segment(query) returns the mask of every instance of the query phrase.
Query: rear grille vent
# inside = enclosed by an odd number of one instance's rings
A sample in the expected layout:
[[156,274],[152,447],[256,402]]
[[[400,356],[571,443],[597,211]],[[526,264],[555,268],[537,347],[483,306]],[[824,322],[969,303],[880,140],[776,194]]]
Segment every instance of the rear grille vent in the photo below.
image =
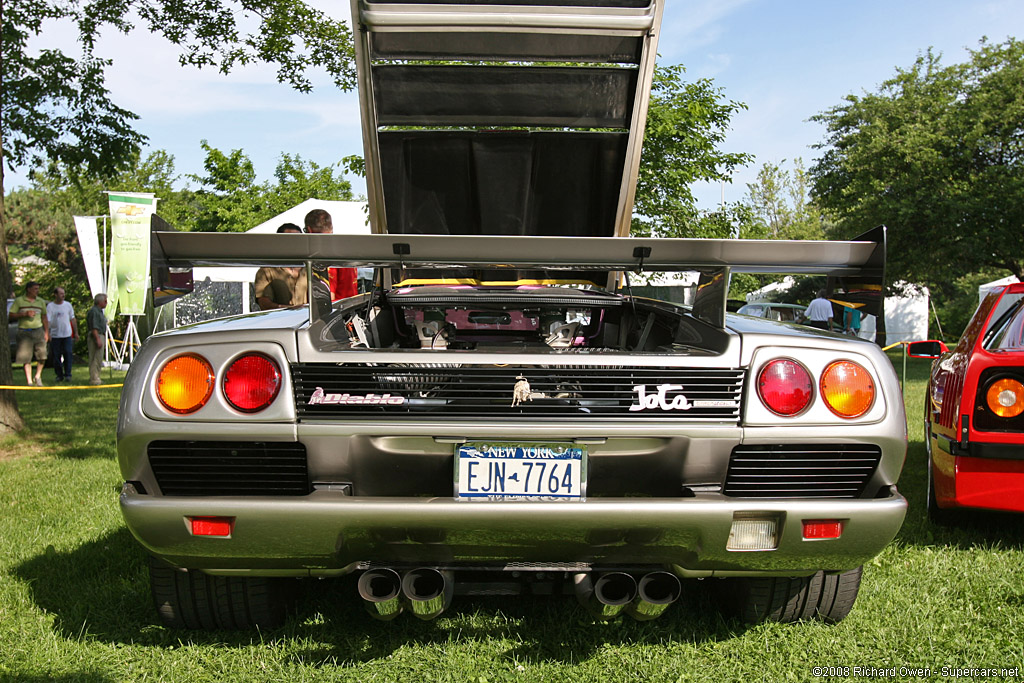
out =
[[[305,364],[291,365],[297,413],[300,418],[370,418],[430,420],[463,419],[485,419],[541,421],[649,419],[738,423],[744,373],[742,369],[593,366],[509,366],[442,364]],[[639,399],[641,387],[646,398],[642,407]]]
[[297,443],[232,442],[219,441],[157,441],[149,444],[148,453],[151,467],[163,494],[175,496],[295,496],[308,494],[310,490],[307,473],[307,462],[305,446]]
[[726,496],[754,498],[856,498],[862,495],[880,460],[881,452],[879,446],[863,444],[827,444],[823,445],[798,445],[738,446],[732,452],[724,490]]

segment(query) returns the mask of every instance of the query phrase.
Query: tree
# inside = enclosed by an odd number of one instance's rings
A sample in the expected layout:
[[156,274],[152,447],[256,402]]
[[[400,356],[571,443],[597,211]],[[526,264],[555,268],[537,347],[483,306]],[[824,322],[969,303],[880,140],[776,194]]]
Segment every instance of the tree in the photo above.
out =
[[[332,20],[298,0],[207,0],[201,3],[183,3],[169,0],[0,0],[0,175],[0,288],[10,292],[3,179],[4,169],[56,161],[73,170],[101,176],[121,169],[136,155],[144,137],[133,129],[135,115],[112,102],[104,84],[104,72],[111,61],[97,58],[93,52],[98,35],[108,27],[126,33],[134,28],[136,20],[181,48],[180,63],[197,67],[215,67],[225,74],[236,66],[259,62],[277,64],[279,80],[305,92],[312,88],[306,71],[312,67],[324,67],[339,88],[350,89],[355,83],[351,34],[346,23]],[[33,54],[28,51],[28,40],[40,33],[47,21],[68,21],[77,27],[79,54],[71,56],[60,50],[46,50]],[[0,432],[20,429],[23,425],[12,390],[0,390]],[[13,379],[10,364],[0,364],[0,385],[9,385]],[[0,317],[0,343],[7,343],[6,308]]]
[[680,65],[655,68],[635,200],[635,215],[630,233],[638,236],[693,237],[735,237],[735,214],[740,211],[736,206],[701,215],[690,187],[700,181],[728,181],[734,168],[747,164],[753,158],[748,154],[723,152],[719,148],[724,141],[730,118],[735,112],[747,108],[741,103],[723,100],[721,88],[717,88],[709,78],[690,83],[683,82],[684,68]]
[[183,229],[205,231],[245,231],[312,197],[324,199],[352,200],[351,184],[339,176],[335,177],[335,166],[321,166],[313,162],[307,162],[297,155],[282,154],[274,173],[275,182],[257,183],[252,163],[242,150],[234,150],[227,155],[202,140],[202,145],[207,154],[204,166],[207,172],[205,176],[189,175],[190,179],[202,184],[204,188],[192,193],[189,199],[195,214],[175,226]]
[[902,279],[941,289],[957,278],[986,267],[1024,277],[1024,250],[1020,236],[1024,230],[1024,43],[1011,38],[996,46],[982,40],[978,49],[970,51],[969,62],[946,67],[930,49],[918,57],[914,64],[880,85],[876,92],[846,96],[845,102],[811,118],[827,125],[827,138],[818,147],[826,151],[811,169],[814,198],[836,217],[835,236],[848,237],[881,223],[889,227],[888,271],[891,280]]
[[747,183],[748,193],[746,200],[749,204],[754,216],[753,220],[759,225],[764,237],[772,239],[824,239],[824,228],[820,210],[809,197],[808,178],[802,159],[798,157],[794,162],[792,171],[783,169],[784,159],[780,164],[764,163],[758,173],[756,183]]

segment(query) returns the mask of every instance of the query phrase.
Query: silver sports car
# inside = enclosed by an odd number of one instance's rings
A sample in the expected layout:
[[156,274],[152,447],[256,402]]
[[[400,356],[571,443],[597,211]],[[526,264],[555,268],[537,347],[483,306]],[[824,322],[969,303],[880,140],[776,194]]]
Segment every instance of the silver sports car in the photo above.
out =
[[[833,290],[877,312],[884,269],[884,228],[848,242],[639,239],[627,237],[661,9],[660,0],[564,0],[535,5],[472,2],[401,4],[356,0],[354,5],[372,235],[266,235],[178,233],[154,219],[154,288],[158,303],[189,289],[189,266],[210,263],[304,265],[311,287],[309,305],[198,324],[149,338],[132,364],[123,392],[118,427],[123,512],[129,528],[150,555],[152,594],[165,624],[187,628],[274,626],[286,615],[291,580],[356,574],[357,595],[375,618],[436,617],[460,594],[573,594],[598,618],[657,618],[689,584],[712,592],[745,621],[841,620],[854,605],[863,565],[895,537],[907,505],[896,489],[906,450],[906,423],[897,378],[878,346],[825,332],[724,313],[730,272],[825,273]],[[630,272],[683,270],[701,274],[692,306],[669,304],[630,295]],[[329,267],[374,267],[373,290],[332,302]]]

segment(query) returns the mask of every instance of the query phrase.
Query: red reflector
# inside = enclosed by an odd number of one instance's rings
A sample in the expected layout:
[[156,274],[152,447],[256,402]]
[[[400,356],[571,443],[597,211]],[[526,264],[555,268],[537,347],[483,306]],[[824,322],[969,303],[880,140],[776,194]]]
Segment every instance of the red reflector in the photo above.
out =
[[803,537],[805,540],[814,539],[834,539],[840,537],[843,529],[843,522],[839,520],[803,520]]
[[200,536],[214,536],[225,537],[230,536],[233,528],[234,517],[191,517],[189,518],[193,535]]

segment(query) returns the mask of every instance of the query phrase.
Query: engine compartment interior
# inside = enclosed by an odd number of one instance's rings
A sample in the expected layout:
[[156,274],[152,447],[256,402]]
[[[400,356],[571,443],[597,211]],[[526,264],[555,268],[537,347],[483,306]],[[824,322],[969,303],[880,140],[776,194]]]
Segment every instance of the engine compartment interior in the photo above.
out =
[[323,350],[360,349],[415,349],[441,352],[454,351],[585,353],[679,353],[715,355],[725,350],[729,335],[691,316],[687,308],[652,300],[617,295],[593,289],[536,285],[522,286],[432,285],[396,288],[386,293],[377,291],[334,308],[317,337]]

